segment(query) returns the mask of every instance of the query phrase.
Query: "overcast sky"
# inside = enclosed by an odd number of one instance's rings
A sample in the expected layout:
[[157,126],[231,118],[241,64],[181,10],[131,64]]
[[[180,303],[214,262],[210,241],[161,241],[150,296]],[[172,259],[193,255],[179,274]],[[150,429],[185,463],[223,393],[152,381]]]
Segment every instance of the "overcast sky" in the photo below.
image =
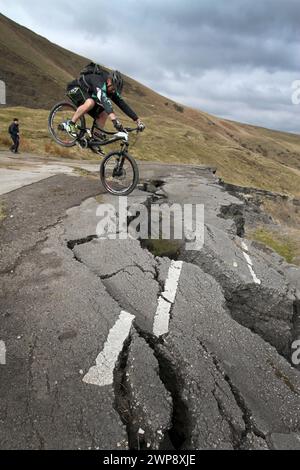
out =
[[293,81],[300,80],[300,0],[96,0],[80,2],[73,0],[54,0],[44,3],[39,0],[0,0],[0,10],[3,14],[64,47],[113,68],[116,68],[160,93],[182,103],[225,118],[300,133],[300,105],[293,105],[291,99]]

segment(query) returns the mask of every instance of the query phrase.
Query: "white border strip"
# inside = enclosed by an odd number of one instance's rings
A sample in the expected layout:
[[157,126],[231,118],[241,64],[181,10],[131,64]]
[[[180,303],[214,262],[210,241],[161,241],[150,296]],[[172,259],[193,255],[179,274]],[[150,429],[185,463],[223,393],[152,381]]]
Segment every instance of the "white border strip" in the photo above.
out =
[[176,295],[181,272],[183,264],[183,261],[172,261],[170,266],[165,284],[165,289],[159,298],[156,313],[154,318],[153,331],[154,335],[158,337],[164,334],[168,333],[169,329],[170,309],[175,300]]
[[96,359],[96,366],[91,367],[87,373],[83,378],[83,382],[94,385],[103,386],[113,384],[113,372],[120,353],[122,351],[125,340],[128,338],[133,321],[135,316],[125,311],[121,311],[120,315],[116,323],[110,330],[102,351],[101,351]]
[[250,272],[255,284],[261,285],[261,281],[256,275],[253,268],[253,263],[248,253],[248,248],[247,244],[243,241],[240,243],[242,244],[243,254],[245,258]]

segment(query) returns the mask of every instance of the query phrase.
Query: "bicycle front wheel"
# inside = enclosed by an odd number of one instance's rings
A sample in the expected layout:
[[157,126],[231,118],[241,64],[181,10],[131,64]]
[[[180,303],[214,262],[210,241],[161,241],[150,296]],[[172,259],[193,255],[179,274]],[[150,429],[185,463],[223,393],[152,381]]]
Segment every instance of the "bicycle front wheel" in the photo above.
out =
[[130,194],[137,186],[139,179],[139,170],[134,158],[127,153],[123,152],[112,152],[104,157],[100,167],[100,178],[105,190],[114,195],[122,195],[124,196]]
[[[55,141],[59,144],[65,147],[71,147],[75,145],[77,140],[84,136],[84,131],[78,131],[77,137],[69,135],[63,127],[62,124],[68,120],[70,120],[77,109],[75,105],[69,102],[59,102],[51,109],[48,120],[48,126],[50,134]],[[80,128],[85,129],[85,119],[83,115],[78,121]]]

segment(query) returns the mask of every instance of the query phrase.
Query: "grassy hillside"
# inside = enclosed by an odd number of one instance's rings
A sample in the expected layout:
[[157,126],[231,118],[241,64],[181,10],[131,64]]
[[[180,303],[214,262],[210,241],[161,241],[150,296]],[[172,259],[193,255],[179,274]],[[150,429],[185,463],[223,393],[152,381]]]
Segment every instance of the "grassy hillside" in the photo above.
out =
[[[240,185],[257,187],[300,196],[300,136],[279,132],[223,120],[205,113],[178,104],[158,94],[126,76],[125,97],[146,123],[147,131],[142,135],[132,151],[137,158],[145,160],[216,165],[220,176],[229,182]],[[21,127],[23,139],[22,146],[24,150],[61,157],[94,158],[94,154],[76,149],[67,150],[51,142],[47,130],[47,121],[48,111],[53,104],[64,97],[65,84],[75,77],[88,60],[58,46],[25,28],[0,15],[0,78],[5,80],[8,86],[7,101],[9,107],[0,109],[0,149],[8,145],[6,130],[9,122],[16,114],[21,120]]]
[[62,94],[66,82],[70,81],[77,71],[86,61],[86,59],[71,53],[40,36],[10,20],[2,15],[0,15],[0,56],[1,65],[0,69],[1,79],[4,80],[7,86],[7,104],[10,106],[27,106],[33,108],[42,108],[49,107],[55,98]]

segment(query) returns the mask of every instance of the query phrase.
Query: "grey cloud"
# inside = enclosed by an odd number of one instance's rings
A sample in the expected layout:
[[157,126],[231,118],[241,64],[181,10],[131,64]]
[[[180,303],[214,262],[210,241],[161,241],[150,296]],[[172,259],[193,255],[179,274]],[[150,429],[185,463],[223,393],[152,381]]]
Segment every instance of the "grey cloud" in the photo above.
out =
[[293,125],[289,130],[298,130],[295,118],[299,109],[290,104],[290,86],[292,81],[300,77],[298,62],[300,53],[300,31],[299,27],[300,11],[298,0],[263,0],[256,2],[249,0],[151,0],[115,0],[109,3],[98,0],[80,6],[72,0],[53,0],[46,9],[39,1],[29,0],[25,3],[17,0],[12,4],[0,0],[3,13],[67,48],[114,68],[118,68],[156,90],[179,101],[215,114],[268,126],[286,129],[289,114]]

